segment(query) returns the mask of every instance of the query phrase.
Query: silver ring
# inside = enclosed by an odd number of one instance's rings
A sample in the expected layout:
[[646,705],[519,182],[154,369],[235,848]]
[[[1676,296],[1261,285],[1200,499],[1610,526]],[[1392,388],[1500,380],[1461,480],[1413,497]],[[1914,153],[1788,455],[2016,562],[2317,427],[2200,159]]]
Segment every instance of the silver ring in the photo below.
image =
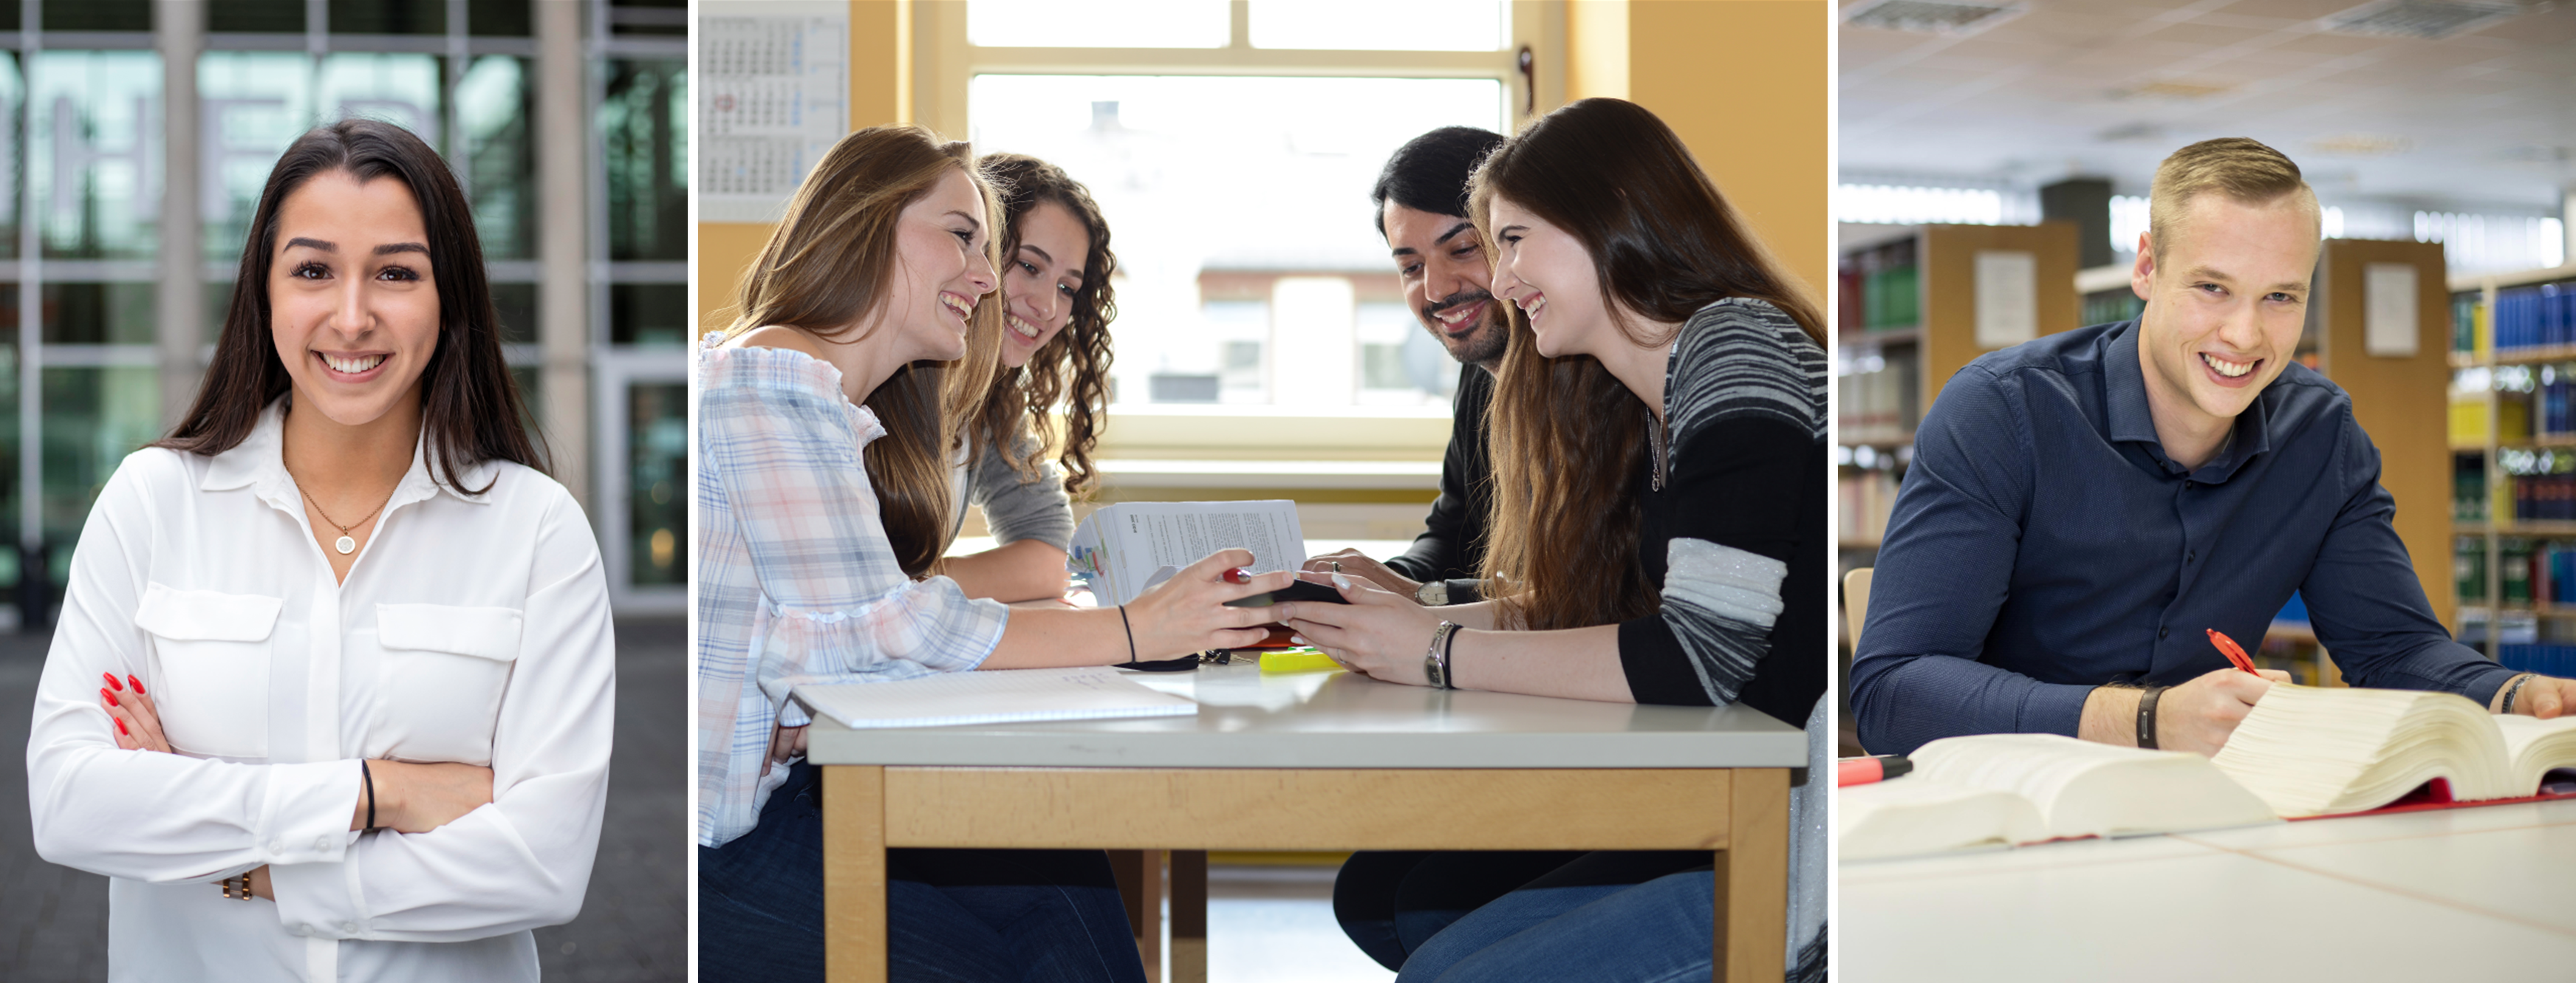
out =
[[1336,559],[1331,561],[1327,561],[1331,564],[1333,572],[1337,573],[1337,574],[1342,572],[1341,565]]

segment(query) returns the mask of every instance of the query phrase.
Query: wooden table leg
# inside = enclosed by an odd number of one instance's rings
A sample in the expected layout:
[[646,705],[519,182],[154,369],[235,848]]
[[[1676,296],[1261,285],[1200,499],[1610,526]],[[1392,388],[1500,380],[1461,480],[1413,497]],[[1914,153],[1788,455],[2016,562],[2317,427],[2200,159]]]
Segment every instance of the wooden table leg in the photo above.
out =
[[833,983],[883,983],[888,979],[884,772],[881,766],[834,765],[824,767],[823,839],[827,978]]
[[1164,902],[1164,851],[1142,850],[1107,850],[1127,912],[1148,983],[1162,983],[1162,925]]
[[1730,983],[1778,980],[1784,968],[1789,838],[1787,769],[1732,769],[1731,773],[1728,849],[1716,852],[1713,979]]
[[1171,983],[1207,983],[1207,929],[1208,861],[1206,851],[1176,850],[1170,852],[1171,916]]

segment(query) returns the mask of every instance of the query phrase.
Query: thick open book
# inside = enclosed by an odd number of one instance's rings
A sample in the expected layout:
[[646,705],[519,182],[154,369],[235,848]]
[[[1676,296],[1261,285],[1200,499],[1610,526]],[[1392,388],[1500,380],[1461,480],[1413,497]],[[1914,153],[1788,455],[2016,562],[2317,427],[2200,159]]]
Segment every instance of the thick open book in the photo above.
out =
[[2111,837],[2227,827],[2274,821],[2274,813],[2264,802],[2197,754],[2116,747],[2057,735],[1999,734],[1949,738],[1926,743],[1913,754],[1914,773],[1894,780],[1838,789],[1836,808],[1841,858],[1853,860],[2091,836]]
[[2525,797],[2537,794],[2544,776],[2553,768],[2576,768],[2576,716],[2544,721],[2526,717],[2498,717],[2465,697],[2447,693],[2359,688],[2318,688],[2275,683],[2239,726],[2213,763],[2288,818],[2364,811],[2384,806],[2437,779],[2443,781],[2449,800],[2468,801]]
[[1102,507],[1083,519],[1076,529],[1067,556],[1072,575],[1086,581],[1101,606],[1123,605],[1180,569],[1225,548],[1243,548],[1253,553],[1252,573],[1265,573],[1298,568],[1307,554],[1293,500],[1258,500],[1252,501],[1159,503],[1123,502]]
[[1193,715],[1198,711],[1196,702],[1137,684],[1110,667],[1094,667],[956,672],[890,682],[797,686],[793,694],[812,711],[854,728],[885,728],[1155,716]]
[[2273,685],[2212,760],[2185,753],[2118,748],[2056,735],[1976,735],[1929,742],[1913,754],[1914,773],[1890,781],[1838,789],[1836,811],[1841,857],[1856,860],[2035,842],[2049,839],[2178,832],[2380,809],[2430,785],[2434,802],[2512,799],[2534,796],[2552,769],[2576,769],[2576,716],[2544,721],[2526,717],[2498,717],[2462,696],[2435,692]]

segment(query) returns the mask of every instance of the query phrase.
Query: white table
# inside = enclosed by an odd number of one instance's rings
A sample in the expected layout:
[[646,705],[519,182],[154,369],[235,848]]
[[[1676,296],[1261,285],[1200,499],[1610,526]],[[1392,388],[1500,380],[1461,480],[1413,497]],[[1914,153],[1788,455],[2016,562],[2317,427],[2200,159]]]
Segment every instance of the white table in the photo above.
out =
[[2039,981],[2576,980],[2576,801],[2558,801],[2306,821],[2201,833],[2068,842],[1970,854],[1842,864],[1838,872],[1837,979],[1849,981]]
[[1785,929],[1788,769],[1804,765],[1804,734],[1750,708],[1655,707],[1407,687],[1339,673],[1263,674],[1237,664],[1182,674],[1134,674],[1140,682],[1189,695],[1202,705],[1193,717],[858,731],[819,717],[809,733],[808,759],[825,768],[825,867],[830,977],[837,981],[885,978],[884,850],[889,847],[986,847],[1174,850],[1529,849],[1700,849],[1713,851],[1718,873],[1716,977],[1728,980],[1778,980]]

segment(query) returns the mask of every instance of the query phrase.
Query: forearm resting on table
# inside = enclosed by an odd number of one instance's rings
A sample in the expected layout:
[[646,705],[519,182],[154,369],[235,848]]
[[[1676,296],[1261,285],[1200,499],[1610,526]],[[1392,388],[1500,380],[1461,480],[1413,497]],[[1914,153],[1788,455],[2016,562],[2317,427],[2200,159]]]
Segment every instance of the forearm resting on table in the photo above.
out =
[[[1121,624],[1121,614],[1116,608],[1064,609],[1013,609],[998,645],[978,668],[991,670],[1106,665],[1127,662],[1130,658],[1129,627]],[[1148,660],[1171,657],[1174,653],[1138,652],[1134,657]]]
[[943,558],[938,571],[954,580],[968,597],[1012,602],[1062,597],[1067,585],[1066,552],[1041,540],[1023,539],[977,553]]
[[1457,688],[1615,702],[1635,702],[1619,653],[1617,624],[1555,631],[1460,631],[1451,648],[1451,672]]

